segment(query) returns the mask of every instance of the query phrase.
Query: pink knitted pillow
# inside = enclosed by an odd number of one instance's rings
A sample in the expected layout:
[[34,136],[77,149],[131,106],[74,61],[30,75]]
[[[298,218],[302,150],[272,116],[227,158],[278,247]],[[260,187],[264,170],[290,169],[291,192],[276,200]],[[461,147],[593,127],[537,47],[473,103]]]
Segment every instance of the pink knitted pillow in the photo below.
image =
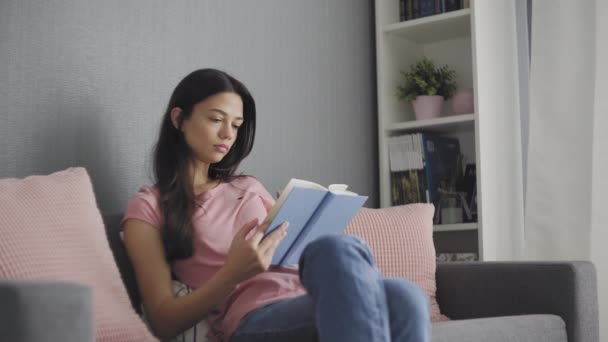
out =
[[22,179],[0,179],[0,278],[36,280],[61,280],[75,282],[86,285],[93,290],[94,310],[97,341],[150,341],[155,339],[132,307],[108,243],[102,219],[98,210],[91,182],[85,168],[71,168],[45,176],[32,176]]
[[417,284],[429,297],[431,305],[431,321],[443,321],[449,319],[441,314],[436,299],[436,286],[435,275],[436,267],[435,250],[432,236],[434,207],[429,204],[412,204],[380,209],[374,209],[362,208],[357,214],[347,228],[344,233],[355,235],[367,241],[373,253],[378,267],[383,274],[388,277],[400,277],[405,278]]

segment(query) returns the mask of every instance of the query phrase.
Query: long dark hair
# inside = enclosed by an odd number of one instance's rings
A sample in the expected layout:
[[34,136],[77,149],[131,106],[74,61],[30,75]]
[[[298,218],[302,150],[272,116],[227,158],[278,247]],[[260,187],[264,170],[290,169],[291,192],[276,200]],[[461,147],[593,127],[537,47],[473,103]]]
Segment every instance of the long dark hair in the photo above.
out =
[[160,193],[160,206],[164,219],[162,234],[163,243],[166,255],[169,260],[189,258],[193,252],[192,239],[193,233],[192,220],[196,205],[190,171],[190,164],[193,157],[192,150],[185,140],[183,133],[180,129],[176,129],[171,120],[171,111],[175,106],[183,109],[178,119],[179,127],[185,119],[190,117],[195,105],[213,95],[223,92],[234,92],[242,98],[244,120],[238,132],[236,141],[227,155],[219,162],[210,165],[208,177],[212,180],[228,181],[233,176],[240,163],[250,152],[254,144],[256,115],[254,99],[243,84],[223,71],[212,69],[201,69],[191,73],[181,80],[174,90],[170,99],[161,124],[158,140],[155,146],[153,160],[155,183]]

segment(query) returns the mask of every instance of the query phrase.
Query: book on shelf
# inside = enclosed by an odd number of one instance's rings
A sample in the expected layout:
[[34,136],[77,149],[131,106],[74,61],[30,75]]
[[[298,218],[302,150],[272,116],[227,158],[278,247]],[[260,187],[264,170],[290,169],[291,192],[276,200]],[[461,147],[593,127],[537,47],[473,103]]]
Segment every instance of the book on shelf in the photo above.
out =
[[404,21],[435,15],[470,7],[470,0],[399,0],[399,20]]
[[425,170],[427,179],[427,186],[429,195],[428,202],[433,204],[436,208],[434,220],[435,224],[441,224],[441,202],[440,189],[446,189],[449,177],[456,173],[456,168],[459,167],[458,160],[460,156],[460,144],[457,138],[450,137],[426,133],[422,134],[423,151],[426,164]]
[[462,185],[462,189],[465,194],[464,196],[465,206],[465,214],[464,222],[477,222],[477,199],[476,164],[467,164],[465,168]]
[[425,184],[426,181],[422,156],[422,147],[418,139],[411,135],[403,135],[389,138],[389,159],[391,175],[391,189],[392,205],[396,205],[412,203],[425,202],[428,196]]
[[462,8],[463,8],[463,4],[461,0],[441,0],[445,2],[444,7],[444,12],[448,12],[458,10]]
[[435,0],[418,0],[419,2],[419,17],[425,17],[437,14],[436,11],[435,4]]
[[478,253],[474,253],[470,252],[472,253],[437,253],[436,257],[436,261],[439,262],[463,262],[478,261]]
[[412,203],[432,203],[436,209],[434,220],[435,225],[441,223],[441,217],[440,213],[441,203],[440,189],[446,189],[451,177],[455,175],[461,165],[458,161],[461,156],[459,139],[426,132],[420,133],[408,134],[399,136],[389,137],[388,144],[391,191],[391,205],[400,205]]
[[289,226],[285,236],[279,244],[273,256],[272,264],[280,266],[284,265],[297,264],[301,254],[307,244],[319,237],[330,234],[339,233],[343,231],[368,198],[347,190],[348,186],[344,184],[333,184],[325,187],[313,182],[294,178],[290,180],[281,193],[275,204],[264,221],[271,222],[264,236],[266,236],[279,227],[282,222],[289,221]]

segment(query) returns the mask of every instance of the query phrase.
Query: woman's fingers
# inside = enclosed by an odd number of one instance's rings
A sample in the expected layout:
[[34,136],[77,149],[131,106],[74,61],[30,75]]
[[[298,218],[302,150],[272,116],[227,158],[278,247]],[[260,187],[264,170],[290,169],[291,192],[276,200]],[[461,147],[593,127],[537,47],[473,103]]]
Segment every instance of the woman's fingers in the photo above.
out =
[[262,240],[259,246],[260,251],[265,254],[270,253],[272,254],[280,242],[286,234],[286,230],[289,224],[288,222],[285,222],[282,224]]
[[265,221],[264,221],[256,230],[254,234],[249,238],[249,240],[254,246],[258,246],[263,239],[266,231],[268,229],[271,222]]

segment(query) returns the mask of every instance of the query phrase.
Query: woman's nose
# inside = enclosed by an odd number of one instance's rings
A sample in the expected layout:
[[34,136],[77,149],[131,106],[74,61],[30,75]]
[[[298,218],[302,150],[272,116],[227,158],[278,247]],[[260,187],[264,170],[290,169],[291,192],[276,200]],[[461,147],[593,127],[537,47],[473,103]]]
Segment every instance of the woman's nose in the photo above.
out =
[[234,133],[230,124],[226,124],[228,125],[222,125],[222,129],[220,131],[220,137],[223,139],[233,139]]

